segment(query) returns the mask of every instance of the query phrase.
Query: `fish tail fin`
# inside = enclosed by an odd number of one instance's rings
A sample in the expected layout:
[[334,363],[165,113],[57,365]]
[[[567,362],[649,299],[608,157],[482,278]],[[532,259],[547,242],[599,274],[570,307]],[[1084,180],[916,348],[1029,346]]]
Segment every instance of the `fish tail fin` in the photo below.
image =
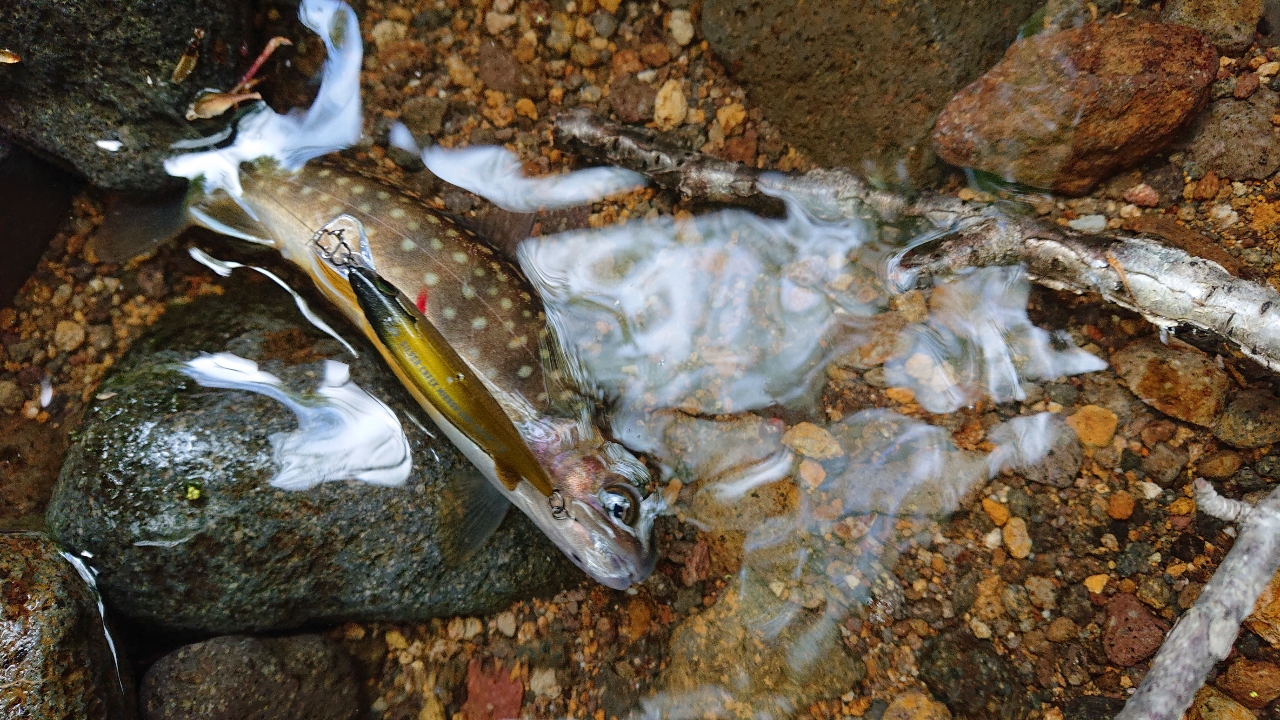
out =
[[449,476],[440,501],[437,544],[442,561],[446,567],[458,567],[480,549],[502,522],[510,505],[508,499],[473,466],[469,463],[455,467]]
[[140,256],[148,256],[165,243],[179,235],[192,225],[184,200],[184,196],[179,194],[159,198],[143,197],[124,194],[112,194],[105,197],[104,221],[90,240],[86,250],[93,262],[121,263]]

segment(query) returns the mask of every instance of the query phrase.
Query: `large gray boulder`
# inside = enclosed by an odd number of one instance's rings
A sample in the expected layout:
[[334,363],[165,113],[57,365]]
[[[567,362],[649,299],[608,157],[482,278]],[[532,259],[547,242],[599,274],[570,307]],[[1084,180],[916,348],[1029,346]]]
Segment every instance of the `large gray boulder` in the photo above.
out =
[[[100,187],[144,192],[183,186],[165,173],[161,165],[173,141],[208,133],[213,124],[192,125],[183,116],[198,89],[207,88],[230,89],[251,62],[260,42],[253,34],[253,4],[230,0],[8,0],[0,4],[0,45],[19,54],[21,62],[0,66],[0,130],[27,146],[56,157]],[[197,27],[205,32],[196,69],[180,84],[172,82],[173,71]],[[115,153],[96,144],[99,140],[122,143]],[[242,44],[251,57],[240,55]]]
[[0,534],[0,717],[36,720],[62,720],[70,718],[92,718],[106,720],[126,720],[135,716],[132,686],[127,668],[117,666],[114,650],[108,638],[95,593],[77,569],[60,554],[60,550],[48,537],[37,533]]
[[898,181],[900,168],[919,181],[933,161],[928,139],[934,120],[952,95],[994,65],[1015,37],[1019,26],[1042,4],[1041,0],[973,0],[965,3],[916,0],[888,3],[866,0],[832,3],[772,0],[707,0],[702,9],[702,30],[712,49],[786,139],[802,149],[818,164],[844,166]]
[[[456,502],[459,478],[476,472],[446,440],[431,437],[417,424],[432,425],[367,342],[347,332],[361,356],[354,360],[335,342],[305,324],[289,297],[274,285],[253,275],[227,281],[224,297],[207,296],[167,310],[165,317],[127,354],[100,387],[69,452],[48,511],[48,525],[68,547],[93,553],[102,591],[113,611],[165,628],[221,634],[283,629],[313,622],[353,620],[419,621],[430,617],[488,612],[532,595],[553,592],[583,577],[522,513],[512,510],[494,536],[471,558],[447,563],[441,549],[462,528]],[[226,351],[251,359],[298,395],[315,389],[326,357],[348,363],[352,380],[396,411],[412,448],[413,472],[405,487],[384,487],[353,481],[326,482],[304,491],[280,491],[269,484],[277,471],[269,436],[296,428],[295,416],[279,402],[255,393],[202,387],[172,367],[200,353]],[[327,315],[329,324],[346,330],[340,319]]]

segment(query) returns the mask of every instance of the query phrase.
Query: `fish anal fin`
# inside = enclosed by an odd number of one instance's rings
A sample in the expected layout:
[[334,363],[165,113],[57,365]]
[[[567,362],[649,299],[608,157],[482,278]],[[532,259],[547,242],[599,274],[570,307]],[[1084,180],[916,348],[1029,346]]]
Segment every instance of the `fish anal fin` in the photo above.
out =
[[448,567],[459,567],[479,550],[502,522],[510,505],[508,499],[471,464],[457,466],[447,479],[439,504],[438,517],[437,545],[444,565]]

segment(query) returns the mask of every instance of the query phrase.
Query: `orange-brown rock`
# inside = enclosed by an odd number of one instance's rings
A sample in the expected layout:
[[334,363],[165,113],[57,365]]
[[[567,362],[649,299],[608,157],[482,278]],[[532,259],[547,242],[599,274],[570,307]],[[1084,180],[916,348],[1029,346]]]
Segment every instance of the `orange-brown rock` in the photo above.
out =
[[1242,658],[1233,663],[1217,682],[1218,686],[1244,705],[1254,710],[1260,709],[1280,695],[1280,667],[1271,662],[1257,661]]
[[1193,119],[1209,98],[1209,89],[1217,71],[1217,52],[1197,30],[1180,26],[1113,18],[1052,34],[1030,36],[1011,45],[1002,61],[951,100],[936,123],[932,141],[940,157],[953,164],[991,172],[1007,179],[1069,195],[1081,195],[1118,170],[1138,162],[1160,150]]
[[1117,373],[1132,392],[1143,402],[1172,417],[1206,427],[1212,427],[1223,412],[1229,380],[1225,372],[1205,353],[1174,338],[1166,345],[1154,336],[1135,341],[1114,354],[1111,359]]

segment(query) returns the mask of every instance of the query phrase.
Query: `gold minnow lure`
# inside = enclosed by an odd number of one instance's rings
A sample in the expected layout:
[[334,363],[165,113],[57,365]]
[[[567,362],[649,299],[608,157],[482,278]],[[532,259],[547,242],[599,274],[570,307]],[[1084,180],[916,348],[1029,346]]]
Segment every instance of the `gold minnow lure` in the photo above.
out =
[[498,476],[508,490],[514,490],[522,478],[534,485],[545,497],[554,495],[552,482],[524,443],[515,427],[486,387],[434,326],[414,310],[402,293],[371,270],[354,263],[346,267],[351,287],[367,319],[386,348],[422,394],[475,444],[487,450],[494,459]]

